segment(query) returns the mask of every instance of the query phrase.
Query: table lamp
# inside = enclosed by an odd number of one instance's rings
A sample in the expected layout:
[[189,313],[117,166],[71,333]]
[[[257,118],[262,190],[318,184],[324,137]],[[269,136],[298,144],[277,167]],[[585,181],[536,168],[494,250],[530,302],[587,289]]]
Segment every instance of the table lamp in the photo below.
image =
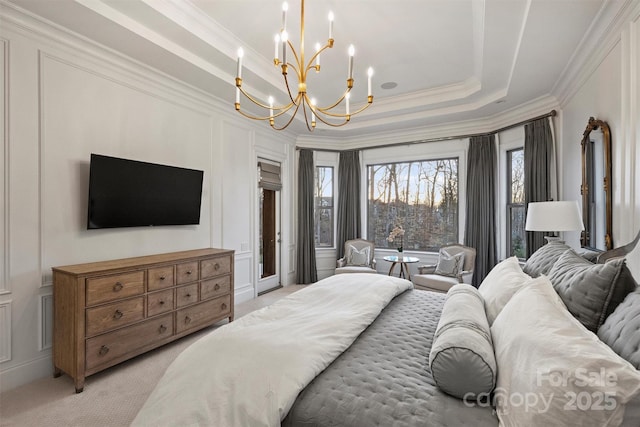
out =
[[577,201],[547,201],[545,202],[530,202],[528,206],[525,229],[527,231],[553,232],[555,236],[545,236],[546,241],[559,241],[559,237],[554,233],[565,231],[573,231],[584,230],[584,228],[579,207]]

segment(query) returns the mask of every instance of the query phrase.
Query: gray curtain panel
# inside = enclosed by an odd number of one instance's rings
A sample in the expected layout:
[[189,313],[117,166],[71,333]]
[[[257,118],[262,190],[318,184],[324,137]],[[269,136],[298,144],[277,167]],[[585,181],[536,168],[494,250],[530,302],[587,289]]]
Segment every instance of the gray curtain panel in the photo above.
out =
[[337,208],[337,254],[338,258],[344,257],[344,245],[345,241],[361,237],[361,223],[360,180],[361,178],[360,171],[359,150],[353,151],[344,151],[340,153],[339,161],[338,182],[338,192],[339,196]]
[[497,168],[496,161],[495,135],[485,135],[470,138],[468,159],[467,178],[467,193],[466,208],[465,245],[475,248],[477,252],[472,285],[478,287],[482,281],[497,262],[495,210],[496,194],[496,184],[495,177]]
[[[525,124],[524,162],[525,200],[525,209],[528,209],[528,203],[552,200],[551,176],[556,173],[553,169],[553,138],[548,119],[544,118]],[[526,232],[526,246],[527,258],[545,244],[544,235],[549,233],[537,232]]]
[[296,284],[305,284],[317,282],[317,270],[315,252],[314,229],[314,174],[313,151],[304,149],[299,151],[298,186],[298,224],[297,243]]

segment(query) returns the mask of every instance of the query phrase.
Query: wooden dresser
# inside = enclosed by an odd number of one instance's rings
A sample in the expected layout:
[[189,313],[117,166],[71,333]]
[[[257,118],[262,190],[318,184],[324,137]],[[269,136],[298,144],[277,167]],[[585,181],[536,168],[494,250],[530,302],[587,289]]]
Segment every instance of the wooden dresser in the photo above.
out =
[[225,319],[234,320],[234,251],[219,249],[200,249],[195,250],[59,267],[53,267],[54,324],[53,345],[54,377],[66,373],[74,379],[76,392],[83,391],[85,377]]

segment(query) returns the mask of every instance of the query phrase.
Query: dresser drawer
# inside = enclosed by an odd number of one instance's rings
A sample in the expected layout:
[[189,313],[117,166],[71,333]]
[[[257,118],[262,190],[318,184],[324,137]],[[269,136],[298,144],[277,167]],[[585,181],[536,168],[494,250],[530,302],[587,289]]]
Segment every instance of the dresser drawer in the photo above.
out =
[[201,282],[200,294],[200,298],[202,301],[220,296],[225,295],[230,293],[230,276],[228,275],[217,278],[208,280]]
[[148,290],[156,290],[166,288],[175,285],[174,274],[174,266],[166,266],[162,267],[153,268],[148,270]]
[[140,295],[144,293],[144,271],[138,271],[130,273],[107,276],[96,278],[90,278],[86,279],[86,302],[88,306],[124,298],[136,295]]
[[187,283],[198,280],[199,276],[198,265],[198,261],[183,263],[176,265],[176,284],[182,284]]
[[95,337],[91,338],[86,341],[86,369],[90,370],[101,365],[106,364],[115,359],[160,340],[170,337],[173,333],[173,315],[169,314],[160,318],[147,321],[131,327],[122,329]]
[[92,308],[86,310],[86,335],[90,336],[110,330],[136,322],[144,318],[144,297],[138,297],[136,298],[120,301],[103,306]]
[[196,283],[191,285],[179,287],[176,290],[176,299],[177,307],[183,307],[190,304],[196,303],[198,300],[198,284]]
[[174,289],[168,290],[149,293],[147,297],[147,317],[151,317],[159,314],[173,310],[174,294]]
[[187,330],[203,326],[230,313],[230,295],[211,300],[186,308],[178,310],[176,321],[176,333],[180,333]]
[[206,278],[224,274],[228,274],[231,270],[231,256],[223,256],[209,259],[205,259],[200,262],[201,278]]

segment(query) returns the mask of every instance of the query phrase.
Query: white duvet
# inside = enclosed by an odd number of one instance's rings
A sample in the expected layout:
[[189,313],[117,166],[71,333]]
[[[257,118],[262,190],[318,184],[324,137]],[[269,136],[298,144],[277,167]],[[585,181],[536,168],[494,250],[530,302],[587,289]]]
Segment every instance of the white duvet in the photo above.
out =
[[295,293],[266,308],[251,313],[208,334],[187,348],[170,366],[133,422],[132,426],[237,426],[241,427],[264,426],[278,426],[288,412],[300,391],[345,350],[395,296],[412,287],[411,281],[377,274],[345,274],[330,277]]

